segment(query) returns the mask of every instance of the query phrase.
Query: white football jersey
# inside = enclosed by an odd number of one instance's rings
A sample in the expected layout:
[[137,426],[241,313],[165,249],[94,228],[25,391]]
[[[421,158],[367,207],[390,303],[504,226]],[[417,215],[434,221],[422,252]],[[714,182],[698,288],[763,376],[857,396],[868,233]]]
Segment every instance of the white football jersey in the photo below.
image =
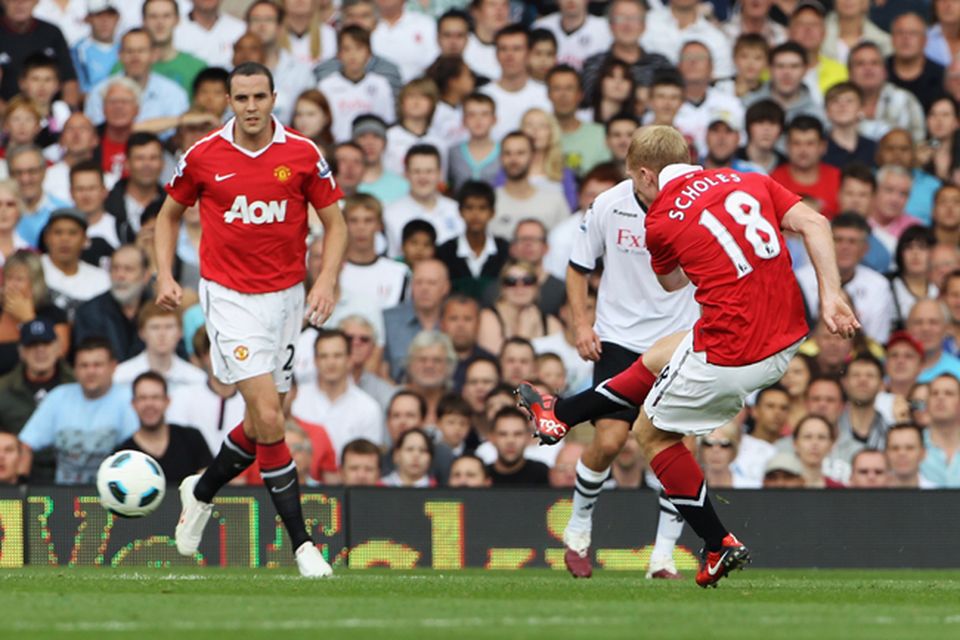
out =
[[351,140],[352,134],[352,122],[357,116],[369,113],[377,115],[389,125],[394,121],[394,99],[392,89],[387,79],[379,74],[367,73],[359,82],[352,82],[338,71],[324,78],[317,87],[327,97],[332,113],[332,133],[337,143]]
[[570,33],[565,32],[561,25],[561,17],[559,13],[552,13],[534,22],[533,28],[542,28],[551,31],[557,40],[557,53],[558,63],[567,64],[579,70],[582,69],[584,61],[592,55],[607,51],[613,43],[608,21],[598,16],[588,15],[584,23],[581,27]]
[[401,302],[409,273],[409,268],[403,263],[384,257],[380,257],[370,264],[356,264],[345,260],[340,274],[339,281],[342,291],[346,291],[359,296],[365,296],[379,305],[382,310],[395,306]]
[[497,82],[492,82],[481,88],[480,92],[489,96],[494,100],[496,107],[496,122],[491,132],[491,137],[499,143],[508,133],[520,129],[521,120],[526,111],[534,107],[542,109],[548,113],[552,113],[553,109],[548,97],[545,85],[532,79],[528,79],[523,89],[515,92],[505,91]]
[[627,179],[599,195],[587,212],[577,234],[570,260],[573,267],[586,272],[593,271],[599,258],[603,259],[604,268],[597,300],[595,329],[600,339],[642,354],[659,338],[677,332],[690,329],[699,316],[699,307],[694,298],[694,287],[690,285],[676,292],[667,292],[661,287],[651,266],[649,253],[645,244],[645,208],[636,197],[631,179]]

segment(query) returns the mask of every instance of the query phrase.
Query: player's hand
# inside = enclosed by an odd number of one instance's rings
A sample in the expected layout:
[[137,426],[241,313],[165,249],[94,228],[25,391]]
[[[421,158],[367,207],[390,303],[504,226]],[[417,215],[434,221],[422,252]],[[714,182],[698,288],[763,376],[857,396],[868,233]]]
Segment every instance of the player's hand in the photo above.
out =
[[834,334],[847,338],[852,338],[861,326],[852,309],[840,295],[831,295],[821,298],[821,315],[828,329]]
[[335,284],[327,281],[321,277],[313,286],[307,296],[306,303],[305,316],[309,324],[318,327],[322,326],[330,316],[336,303],[335,292]]
[[171,277],[158,277],[156,288],[157,292],[156,304],[166,310],[176,310],[180,305],[182,301],[182,287]]
[[575,339],[577,351],[582,359],[595,362],[599,360],[602,349],[600,340],[592,326],[586,325],[575,328]]

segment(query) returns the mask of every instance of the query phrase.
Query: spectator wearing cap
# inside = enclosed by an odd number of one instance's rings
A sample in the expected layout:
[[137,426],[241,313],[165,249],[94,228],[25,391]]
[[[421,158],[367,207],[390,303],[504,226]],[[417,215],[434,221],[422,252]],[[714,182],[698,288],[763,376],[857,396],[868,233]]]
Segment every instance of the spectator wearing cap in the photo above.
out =
[[597,89],[600,78],[600,71],[615,58],[628,64],[632,76],[637,85],[649,86],[656,71],[670,69],[672,65],[666,57],[658,53],[647,52],[639,44],[643,35],[649,7],[646,0],[613,0],[608,6],[609,31],[612,37],[612,42],[607,50],[588,56],[584,62],[581,71],[585,95],[592,96]]
[[18,81],[20,76],[17,72],[22,66],[27,57],[34,53],[52,51],[52,56],[58,63],[60,79],[62,83],[62,96],[65,102],[75,108],[80,104],[80,93],[68,46],[61,30],[51,23],[36,18],[33,14],[36,5],[35,1],[2,0],[3,18],[0,22],[0,59],[4,60],[2,77],[0,77],[0,101],[7,101],[19,92]]
[[706,154],[701,160],[701,164],[707,169],[731,168],[736,171],[745,173],[764,172],[760,167],[737,157],[741,135],[740,127],[728,112],[720,112],[710,117],[706,134]]
[[714,79],[730,78],[733,74],[732,51],[731,43],[720,29],[707,20],[699,10],[699,0],[675,0],[668,5],[651,11],[647,17],[645,30],[640,42],[645,50],[662,54],[673,63],[678,63],[681,48],[685,43],[693,40],[700,41],[709,48],[714,65],[713,69]]
[[889,488],[899,488],[926,489],[935,488],[935,484],[928,479],[921,473],[920,468],[926,453],[924,441],[924,430],[912,423],[900,423],[892,426],[887,433],[884,451],[887,461],[887,467],[889,471],[888,484]]
[[811,116],[798,116],[787,125],[786,136],[787,163],[777,168],[770,174],[773,179],[798,195],[811,197],[818,206],[814,207],[829,220],[838,214],[836,197],[840,186],[840,170],[823,162],[827,147],[824,129],[821,121]]
[[879,394],[876,403],[876,408],[889,424],[896,422],[895,418],[896,404],[905,403],[911,389],[914,385],[921,370],[924,357],[924,352],[921,344],[905,331],[895,331],[890,337],[886,346],[886,358],[884,362],[885,384],[885,390]]
[[383,165],[387,127],[383,119],[375,115],[366,114],[357,117],[353,124],[352,139],[364,152],[364,167],[363,178],[356,190],[360,193],[366,193],[377,197],[383,204],[388,205],[409,193],[410,186],[406,179],[385,169]]
[[904,128],[909,132],[914,142],[921,142],[926,134],[924,111],[918,99],[906,91],[889,82],[886,68],[881,50],[875,43],[864,41],[852,48],[848,60],[849,80],[859,87],[863,94],[863,118],[860,125],[861,134],[876,141],[893,128]]
[[61,208],[54,211],[43,231],[42,240],[45,251],[42,260],[44,277],[54,304],[66,312],[71,319],[77,308],[83,303],[109,290],[110,286],[110,278],[106,271],[80,260],[87,241],[86,233],[87,225],[86,216],[76,208]]
[[860,135],[858,128],[862,103],[862,93],[857,86],[849,82],[843,82],[833,85],[825,94],[825,110],[830,126],[827,138],[827,150],[823,159],[825,163],[840,169],[852,163],[857,162],[868,165],[872,164],[876,151],[876,143]]
[[141,216],[149,205],[161,202],[166,194],[159,181],[164,165],[164,153],[162,143],[154,134],[138,132],[130,136],[125,145],[125,163],[130,175],[119,180],[107,196],[105,207],[116,219],[118,239],[124,243],[134,241],[141,227]]
[[742,127],[744,112],[742,104],[736,97],[729,93],[711,86],[711,78],[713,74],[713,56],[711,50],[702,42],[694,40],[685,43],[680,50],[678,69],[683,79],[684,91],[684,100],[677,113],[674,122],[677,128],[694,139],[699,154],[706,154],[706,131],[710,118],[716,114],[725,113],[727,118],[736,125],[738,129]]
[[33,145],[24,145],[8,151],[6,160],[10,176],[16,182],[23,205],[21,216],[16,228],[17,233],[32,247],[39,247],[41,233],[48,221],[51,213],[55,209],[68,206],[67,202],[59,199],[45,191],[43,187],[46,170],[46,162],[41,149]]
[[944,374],[936,377],[930,383],[930,394],[928,405],[930,424],[924,435],[926,454],[919,471],[938,488],[960,488],[960,410],[960,382],[954,375]]
[[744,96],[743,101],[748,108],[760,100],[770,99],[776,102],[785,112],[785,121],[790,122],[799,115],[810,115],[822,121],[825,117],[819,101],[803,81],[806,70],[806,51],[796,42],[788,41],[772,49],[769,54],[770,79],[758,90]]
[[[332,132],[336,143],[351,139],[351,127],[356,128],[358,116],[371,113],[384,123],[384,138],[386,134],[386,123],[395,120],[393,88],[385,77],[368,71],[368,67],[371,57],[369,32],[358,26],[348,26],[341,30],[337,37],[338,47],[338,59],[341,64],[340,70],[331,73],[318,82],[318,88],[328,99],[332,114]],[[352,138],[356,141],[356,130]]]
[[151,277],[147,257],[138,247],[128,243],[114,251],[111,257],[109,271],[110,286],[109,290],[80,305],[76,313],[74,323],[74,341],[78,343],[92,336],[105,337],[109,342],[115,357],[122,362],[142,352],[144,345],[138,333],[137,318],[141,309],[152,297],[148,286]]
[[[150,36],[144,29],[131,29],[121,39],[119,57],[121,68],[120,75],[133,81],[140,88],[139,105],[135,122],[144,122],[155,118],[178,117],[188,109],[189,103],[186,91],[174,81],[151,70],[153,55]],[[83,111],[96,126],[106,121],[105,110],[106,90],[109,86],[110,78],[95,86],[87,96]]]
[[906,323],[906,330],[923,348],[924,354],[923,369],[917,378],[917,382],[928,383],[940,375],[947,374],[960,377],[960,359],[947,352],[944,348],[944,342],[950,317],[949,312],[941,301],[925,299],[917,302],[911,310]]
[[945,68],[925,55],[925,48],[927,41],[925,18],[917,13],[910,11],[897,16],[892,23],[891,31],[892,43],[892,54],[888,53],[887,62],[888,77],[892,83],[916,96],[926,112],[938,98],[944,95]]
[[89,28],[89,34],[82,36],[71,48],[71,55],[81,90],[84,94],[89,93],[93,87],[110,76],[119,59],[118,26],[121,20],[116,0],[87,0],[85,21]]
[[189,53],[204,61],[209,66],[217,66],[229,69],[233,44],[246,32],[246,25],[242,20],[220,11],[222,0],[194,0],[192,11],[181,20],[174,31],[174,48]]
[[804,488],[806,484],[803,474],[803,466],[793,453],[779,453],[772,457],[765,465],[762,487],[766,489],[772,488],[779,489],[791,489]]
[[75,381],[72,369],[60,356],[60,349],[53,322],[39,318],[21,325],[18,351],[19,361],[12,371],[0,378],[0,430],[19,433],[42,399],[57,386]]
[[804,82],[810,90],[813,97],[821,102],[826,91],[836,83],[846,81],[848,77],[848,71],[845,65],[833,58],[823,54],[822,49],[825,33],[825,22],[826,10],[818,0],[802,0],[792,13],[788,25],[788,33],[790,40],[799,43],[807,52],[807,70],[804,77]]
[[56,457],[56,483],[73,485],[93,483],[101,461],[115,450],[118,444],[133,434],[139,426],[136,414],[131,405],[131,394],[128,386],[112,384],[112,375],[116,364],[107,341],[91,338],[76,346],[75,371],[78,382],[58,386],[46,395],[19,434],[23,445],[20,471],[21,475],[29,475],[33,466],[34,453],[51,446]]

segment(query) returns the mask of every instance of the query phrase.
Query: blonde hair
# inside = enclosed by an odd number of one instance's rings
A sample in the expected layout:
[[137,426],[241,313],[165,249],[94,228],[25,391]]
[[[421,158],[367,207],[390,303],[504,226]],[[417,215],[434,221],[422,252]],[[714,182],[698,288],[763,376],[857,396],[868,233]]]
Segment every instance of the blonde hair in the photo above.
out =
[[[321,27],[324,23],[317,0],[312,1],[313,8],[311,20],[308,29],[310,37],[309,50],[310,57],[314,61],[319,61],[322,51]],[[278,47],[289,51],[291,47],[290,43],[288,22],[285,15],[277,40]],[[283,0],[276,0],[276,4],[283,10]]]
[[540,108],[531,108],[524,113],[521,122],[521,129],[529,116],[540,116],[544,118],[550,131],[550,138],[547,148],[544,153],[544,171],[548,179],[557,182],[563,181],[564,162],[561,141],[562,134],[558,120],[551,114]]
[[11,178],[0,179],[0,190],[8,191],[14,198],[18,212],[22,215],[22,212],[26,209],[25,204],[20,194],[19,184]]
[[403,113],[402,105],[405,98],[411,95],[420,95],[429,99],[432,104],[428,118],[428,123],[432,122],[433,117],[435,110],[440,98],[439,94],[439,90],[436,84],[432,79],[425,77],[419,77],[403,85],[398,95],[396,113],[397,111],[398,121],[402,121]]
[[31,251],[22,249],[17,251],[7,259],[3,267],[4,280],[8,279],[10,271],[18,267],[23,267],[28,270],[34,307],[35,309],[50,303],[49,291],[46,284],[41,259],[39,255]]
[[38,104],[32,99],[24,95],[20,94],[10,99],[7,103],[3,119],[4,125],[8,122],[13,113],[18,110],[24,110],[28,112],[35,118],[38,123],[41,123],[43,119],[43,114]]
[[688,143],[681,133],[672,126],[658,125],[640,127],[634,134],[628,149],[626,160],[627,170],[634,171],[645,167],[657,175],[668,165],[682,163],[689,163],[691,157]]

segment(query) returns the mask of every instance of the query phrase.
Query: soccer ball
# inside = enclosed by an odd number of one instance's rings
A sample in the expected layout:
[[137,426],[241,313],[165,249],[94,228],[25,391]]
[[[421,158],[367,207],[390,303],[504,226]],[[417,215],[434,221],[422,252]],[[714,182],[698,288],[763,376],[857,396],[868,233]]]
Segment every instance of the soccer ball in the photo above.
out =
[[102,506],[114,515],[130,518],[142,517],[154,511],[161,504],[165,491],[166,480],[160,465],[150,456],[136,450],[122,450],[106,458],[100,465],[97,475],[97,486]]

